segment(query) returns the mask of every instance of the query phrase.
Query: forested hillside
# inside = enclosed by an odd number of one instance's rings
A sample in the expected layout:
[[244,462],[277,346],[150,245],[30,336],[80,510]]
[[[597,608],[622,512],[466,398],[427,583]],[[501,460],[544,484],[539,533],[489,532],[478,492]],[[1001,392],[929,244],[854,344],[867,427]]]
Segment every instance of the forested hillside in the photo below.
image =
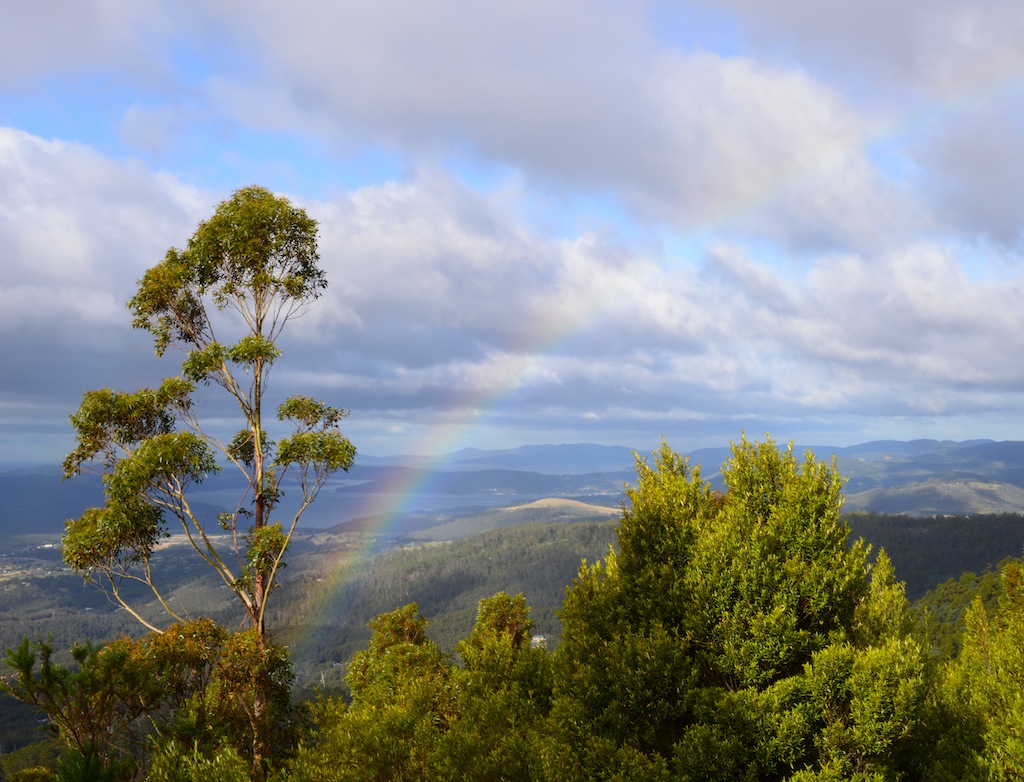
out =
[[560,627],[555,614],[582,559],[592,561],[605,555],[614,539],[615,521],[590,521],[570,523],[532,523],[498,529],[450,542],[400,547],[353,565],[338,582],[322,577],[329,569],[316,566],[318,561],[329,563],[334,555],[329,548],[306,551],[282,591],[279,614],[272,615],[279,639],[293,650],[299,687],[340,685],[348,660],[369,639],[369,619],[407,603],[416,601],[431,620],[431,637],[444,651],[454,651],[457,641],[468,634],[473,625],[479,600],[501,591],[524,594],[531,605],[537,633],[557,640]]
[[[620,513],[562,502],[549,502],[456,515],[434,514],[404,542],[371,558],[357,553],[372,547],[370,533],[316,531],[300,536],[294,544],[291,566],[281,578],[280,610],[271,615],[279,636],[292,649],[300,689],[319,684],[338,685],[345,663],[369,636],[368,621],[375,615],[414,600],[431,620],[431,636],[448,652],[470,630],[479,598],[501,591],[526,595],[539,633],[556,642],[560,628],[554,614],[582,558],[592,561],[604,556],[613,542]],[[0,645],[13,646],[26,634],[33,638],[51,635],[58,650],[86,637],[101,640],[140,630],[131,618],[62,564],[53,536],[4,537],[0,569]],[[928,518],[853,513],[845,515],[853,539],[863,537],[875,550],[885,548],[912,601],[949,579],[994,568],[1002,559],[1024,552],[1024,518],[1016,515]],[[210,614],[227,620],[229,605],[206,570],[172,545],[154,561],[170,577],[172,592],[182,603],[202,603]],[[143,610],[157,614],[160,608],[150,604]]]
[[908,597],[914,601],[936,585],[949,579],[957,579],[966,572],[980,573],[987,567],[994,567],[1005,557],[1024,555],[1024,516],[1017,514],[989,514],[969,516],[947,515],[935,517],[918,517],[855,512],[845,515],[853,537],[862,537],[877,549],[884,548],[892,558],[899,578],[906,582]]
[[[282,578],[279,612],[273,614],[277,638],[291,650],[298,693],[340,690],[348,661],[369,639],[369,620],[410,600],[420,600],[433,618],[432,635],[448,652],[472,629],[478,599],[504,589],[528,594],[539,629],[556,641],[559,625],[554,615],[582,558],[592,561],[604,555],[614,538],[615,521],[599,521],[607,516],[601,508],[565,510],[558,503],[473,516],[483,526],[505,522],[515,525],[444,543],[407,544],[372,557],[356,556],[372,544],[371,534],[319,532],[300,537],[294,544],[291,566]],[[82,639],[105,641],[123,634],[138,635],[142,629],[125,611],[119,610],[97,589],[62,565],[53,537],[6,538],[0,573],[0,649],[15,647],[25,635],[32,639],[52,637],[59,661],[70,662],[65,650]],[[230,623],[230,605],[214,578],[180,548],[172,545],[155,557],[155,566],[168,577],[170,595],[185,604],[204,605],[210,615]],[[16,708],[0,753],[38,739],[38,729]],[[144,614],[158,616],[160,608],[136,589]],[[13,704],[0,695],[0,725]],[[447,517],[443,525],[465,523],[464,519]]]

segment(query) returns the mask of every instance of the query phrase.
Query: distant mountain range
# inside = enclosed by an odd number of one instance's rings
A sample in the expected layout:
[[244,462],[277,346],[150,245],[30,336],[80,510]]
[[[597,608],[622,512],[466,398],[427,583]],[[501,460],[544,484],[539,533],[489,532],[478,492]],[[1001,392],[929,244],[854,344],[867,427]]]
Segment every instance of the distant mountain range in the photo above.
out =
[[[624,499],[623,486],[635,479],[635,452],[623,446],[575,445],[535,445],[506,450],[468,449],[440,456],[358,457],[355,468],[331,482],[304,521],[311,527],[328,527],[369,515],[434,512],[445,510],[518,505],[551,496],[616,507]],[[820,459],[835,458],[846,483],[846,509],[921,516],[1024,512],[1024,441],[877,441],[847,447],[813,446],[809,449]],[[99,476],[84,476],[61,483],[59,467],[28,467],[0,472],[0,532],[59,532],[65,520],[79,515],[84,508],[102,502]],[[197,488],[196,502],[213,516],[237,499],[238,485],[234,478],[220,476]],[[691,464],[703,464],[703,475],[720,487],[719,468],[730,455],[729,447],[691,451]]]
[[530,445],[504,450],[487,450],[470,448],[439,456],[358,457],[358,465],[388,467],[401,466],[435,470],[460,471],[495,469],[528,471],[545,474],[576,474],[626,471],[632,473],[634,464],[633,450],[627,447],[586,444],[563,444],[559,445]]
[[[918,516],[1024,512],[1024,442],[979,440],[963,442],[916,440],[911,442],[883,441],[834,450],[840,472],[846,479],[847,508]],[[817,449],[816,453],[826,454],[825,449]]]

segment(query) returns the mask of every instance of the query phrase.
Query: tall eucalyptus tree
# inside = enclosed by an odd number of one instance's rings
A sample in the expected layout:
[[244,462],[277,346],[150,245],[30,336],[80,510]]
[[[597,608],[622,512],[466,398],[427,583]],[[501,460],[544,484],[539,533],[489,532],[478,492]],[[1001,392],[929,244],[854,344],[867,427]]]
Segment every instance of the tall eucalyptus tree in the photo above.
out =
[[[291,431],[276,443],[269,436],[265,412],[268,373],[282,353],[277,344],[287,324],[323,292],[328,282],[318,260],[317,224],[305,211],[259,187],[246,187],[218,206],[212,218],[200,224],[184,249],[170,248],[162,262],[147,270],[129,304],[134,326],[152,334],[158,357],[173,347],[182,351],[181,375],[163,380],[160,386],[129,393],[107,389],[88,391],[72,420],[78,444],[64,462],[65,477],[76,475],[91,461],[102,464],[106,503],[67,523],[62,545],[64,560],[92,579],[98,577],[118,602],[150,630],[160,632],[157,620],[132,605],[123,588],[128,582],[146,585],[172,620],[183,619],[154,576],[151,555],[174,521],[193,548],[233,592],[260,639],[266,636],[267,604],[297,524],[331,474],[351,467],[356,449],[337,427],[348,412],[303,395],[291,396],[278,407],[277,416]],[[210,521],[192,505],[190,490],[225,464],[244,476],[245,488],[234,509]],[[241,426],[233,437],[222,437],[202,424],[192,398],[199,384],[219,387],[235,405]],[[294,483],[300,497],[283,522],[277,518],[285,476]]]

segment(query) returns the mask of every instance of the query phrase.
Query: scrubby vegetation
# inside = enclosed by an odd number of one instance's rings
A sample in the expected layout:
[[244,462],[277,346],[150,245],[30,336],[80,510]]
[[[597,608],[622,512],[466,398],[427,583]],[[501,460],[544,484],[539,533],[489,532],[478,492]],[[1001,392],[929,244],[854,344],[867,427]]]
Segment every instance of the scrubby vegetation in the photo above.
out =
[[[441,594],[378,613],[369,638],[347,667],[347,693],[288,701],[292,673],[283,648],[259,644],[207,622],[176,626],[170,637],[152,636],[75,650],[76,665],[55,665],[49,648],[26,642],[8,652],[8,690],[45,708],[67,746],[52,773],[63,779],[250,779],[254,753],[263,758],[257,775],[283,780],[889,779],[1010,779],[1024,774],[1022,686],[1024,679],[1024,586],[1020,561],[1007,560],[996,570],[942,584],[912,610],[888,556],[850,538],[841,509],[841,480],[833,467],[774,446],[743,441],[725,468],[726,491],[714,492],[696,469],[665,446],[650,463],[641,462],[611,550],[579,569],[558,612],[561,639],[557,645],[539,643],[528,599],[506,590],[478,599],[472,626],[450,653],[432,638],[423,607],[456,609]],[[271,725],[257,731],[252,721],[254,683],[268,678],[279,683]],[[81,703],[105,704],[84,718]],[[510,529],[489,534],[530,537],[528,532]],[[267,747],[252,747],[255,736],[269,736]],[[423,558],[441,546],[417,549],[412,555]]]

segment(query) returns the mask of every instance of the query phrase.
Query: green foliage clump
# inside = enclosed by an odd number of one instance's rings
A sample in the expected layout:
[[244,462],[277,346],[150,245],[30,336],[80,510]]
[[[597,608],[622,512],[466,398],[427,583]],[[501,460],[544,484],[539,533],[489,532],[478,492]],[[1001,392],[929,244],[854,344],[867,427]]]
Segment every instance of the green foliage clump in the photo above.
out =
[[[967,571],[956,579],[950,579],[930,590],[912,605],[912,611],[925,643],[939,659],[952,659],[959,655],[962,639],[967,627],[966,620],[969,609],[976,599],[980,601],[987,615],[991,616],[995,613],[1001,589],[999,568],[988,568],[979,575]],[[1007,559],[1000,564],[1001,569],[1012,560]]]
[[144,782],[209,782],[213,780],[220,782],[249,782],[251,767],[233,748],[221,746],[214,751],[203,751],[197,741],[188,747],[177,741],[167,741],[152,756]]
[[989,779],[1004,780],[1024,778],[1024,564],[1016,560],[1004,564],[1000,570],[1001,590],[995,615],[990,619],[980,598],[976,598],[967,613],[961,653],[949,668],[948,696],[961,710],[963,722],[975,726],[980,735],[980,743],[973,748],[975,758]]
[[49,767],[41,766],[30,767],[14,772],[6,778],[8,782],[54,782],[55,778],[54,773]]
[[460,667],[426,637],[427,623],[414,603],[373,620],[373,634],[368,648],[353,659],[347,679],[353,697],[350,705],[337,698],[322,699],[311,708],[314,732],[289,767],[293,779],[340,780],[409,780],[442,779],[484,780],[529,779],[536,762],[535,742],[550,698],[550,672],[548,655],[531,645],[529,610],[522,596],[501,593],[480,602],[477,622],[470,636],[459,644]]
[[905,595],[884,552],[872,568],[864,543],[847,544],[849,531],[841,517],[841,479],[834,467],[808,458],[800,462],[790,449],[741,441],[723,468],[726,490],[717,494],[688,462],[663,445],[652,466],[641,460],[619,532],[619,552],[581,570],[562,609],[563,639],[553,658],[555,674],[552,719],[556,762],[580,779],[627,777],[638,763],[647,779],[785,779],[795,774],[839,778],[894,778],[917,773],[930,762],[919,750],[932,684],[924,651],[911,634]]
[[7,649],[5,661],[14,674],[0,682],[3,691],[37,707],[47,716],[54,732],[68,749],[58,768],[65,777],[96,778],[100,769],[114,778],[131,777],[131,770],[146,768],[154,741],[158,746],[200,746],[206,751],[230,750],[246,761],[249,769],[262,768],[265,757],[285,754],[292,743],[293,708],[290,702],[291,671],[287,651],[260,638],[253,630],[231,634],[210,620],[197,620],[136,639],[123,638],[101,647],[88,643],[72,647],[74,666],[63,666],[54,661],[54,649],[48,642],[24,640],[16,649]]

